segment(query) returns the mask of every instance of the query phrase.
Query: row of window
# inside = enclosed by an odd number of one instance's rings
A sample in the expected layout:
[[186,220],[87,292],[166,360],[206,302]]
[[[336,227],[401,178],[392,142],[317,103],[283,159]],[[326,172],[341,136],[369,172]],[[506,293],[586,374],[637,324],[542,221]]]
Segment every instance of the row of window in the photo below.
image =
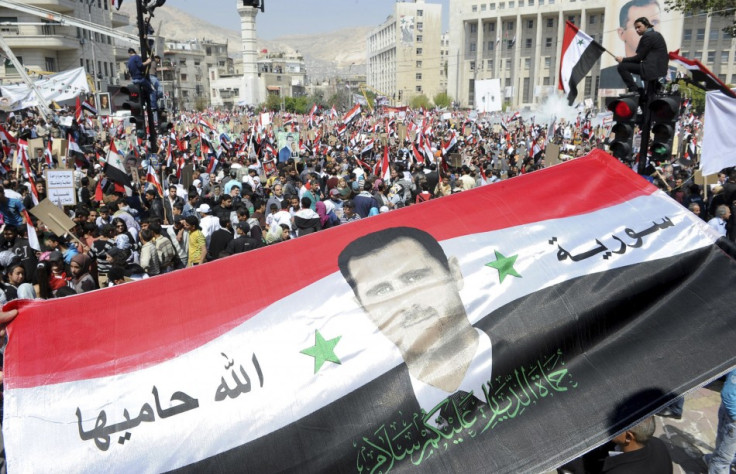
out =
[[[482,3],[480,7],[481,12],[489,10],[492,11],[497,9],[502,10],[507,8],[512,9],[517,8],[517,4],[514,0],[510,0],[507,2],[491,3],[487,5]],[[545,5],[545,1],[549,5],[554,5],[557,0],[525,0],[518,0],[518,7],[530,6],[541,5]],[[471,12],[478,12],[479,10],[479,6],[474,4],[471,8]],[[570,0],[571,2],[575,2],[577,0]]]
[[[689,51],[684,51],[681,53],[683,57],[689,58],[696,59],[700,60],[702,56],[702,51],[697,50],[699,51],[695,51],[694,56],[691,57]],[[721,51],[720,58],[720,63],[724,64],[728,64],[729,60],[729,51]],[[708,51],[706,57],[706,63],[714,63],[716,56],[716,51]]]
[[[595,24],[600,21],[602,24],[604,20],[604,15],[601,13],[600,18],[596,15],[592,15],[588,16],[588,24],[591,25]],[[507,21],[503,23],[502,27],[504,31],[514,31],[515,21]],[[496,28],[496,22],[485,23],[485,31],[490,32],[494,32]],[[554,28],[555,22],[555,18],[546,18],[545,22],[547,28]],[[534,20],[530,19],[525,21],[527,29],[534,29]],[[470,23],[470,33],[477,33],[477,23]],[[567,18],[573,23],[576,23],[578,17],[572,15]]]
[[[714,28],[709,31],[709,40],[718,40],[719,36],[725,40],[730,40],[731,38],[730,34],[726,31],[722,31],[716,28]],[[688,41],[692,40],[693,34],[693,29],[683,29],[683,41]],[[695,38],[697,40],[705,40],[705,29],[703,28],[698,30],[697,28]]]
[[[98,74],[103,73],[103,77],[108,77],[116,75],[114,64],[113,62],[108,63],[97,60],[97,68],[95,72]],[[85,68],[88,73],[92,74],[93,72],[94,62],[87,59],[80,58],[80,67]],[[55,60],[52,58],[46,58],[46,63],[47,67],[52,64],[55,65]],[[46,69],[49,71],[55,71],[55,69]]]
[[[511,70],[512,64],[512,59],[501,59],[502,64],[505,64],[505,70]],[[523,58],[523,68],[528,71],[531,67],[531,58]],[[551,65],[551,57],[544,57],[543,62],[544,68],[550,69]],[[490,59],[486,61],[486,66],[487,70],[492,71],[494,70],[494,60]],[[476,61],[470,61],[470,70],[474,72],[476,65]]]
[[[97,4],[98,8],[104,8],[104,10],[108,10],[108,0],[97,0]],[[87,0],[80,0],[80,3],[87,4]],[[94,7],[94,0],[92,0],[92,4]]]

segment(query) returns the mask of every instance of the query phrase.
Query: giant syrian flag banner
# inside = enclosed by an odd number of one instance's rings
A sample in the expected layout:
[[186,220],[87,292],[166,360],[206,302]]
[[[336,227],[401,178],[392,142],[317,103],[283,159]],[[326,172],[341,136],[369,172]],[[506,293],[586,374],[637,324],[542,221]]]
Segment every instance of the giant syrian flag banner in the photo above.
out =
[[736,264],[715,244],[718,236],[690,212],[600,150],[591,155],[535,173],[348,224],[291,241],[143,281],[57,300],[16,302],[20,313],[10,327],[6,353],[3,429],[9,472],[422,472],[543,472],[579,455],[667,404],[671,399],[722,374],[736,364]]

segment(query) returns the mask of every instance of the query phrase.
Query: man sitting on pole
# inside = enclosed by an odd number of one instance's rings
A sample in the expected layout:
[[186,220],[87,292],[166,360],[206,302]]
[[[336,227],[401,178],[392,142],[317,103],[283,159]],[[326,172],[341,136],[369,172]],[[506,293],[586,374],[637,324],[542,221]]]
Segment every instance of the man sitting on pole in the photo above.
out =
[[[619,63],[617,70],[630,92],[637,92],[642,96],[647,95],[656,90],[656,81],[667,74],[669,60],[666,43],[662,35],[653,29],[653,26],[646,17],[641,17],[634,21],[634,29],[641,38],[634,56],[628,57],[616,56],[615,60]],[[647,89],[637,86],[632,74],[638,74],[648,87]]]

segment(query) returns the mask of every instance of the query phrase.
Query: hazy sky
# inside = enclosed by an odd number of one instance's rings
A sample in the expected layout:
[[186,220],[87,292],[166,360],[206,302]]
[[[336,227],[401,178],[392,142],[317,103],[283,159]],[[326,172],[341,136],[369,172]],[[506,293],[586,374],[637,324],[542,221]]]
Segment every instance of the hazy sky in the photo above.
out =
[[[286,35],[297,34],[310,34],[333,31],[344,28],[358,26],[379,26],[392,11],[395,0],[265,0],[265,13],[259,12],[256,19],[258,37],[266,40]],[[241,0],[169,0],[163,8],[169,5],[182,9],[188,13],[222,27],[239,31],[240,25],[236,7]],[[443,5],[443,32],[447,30],[449,0],[433,0],[425,3],[438,3]]]

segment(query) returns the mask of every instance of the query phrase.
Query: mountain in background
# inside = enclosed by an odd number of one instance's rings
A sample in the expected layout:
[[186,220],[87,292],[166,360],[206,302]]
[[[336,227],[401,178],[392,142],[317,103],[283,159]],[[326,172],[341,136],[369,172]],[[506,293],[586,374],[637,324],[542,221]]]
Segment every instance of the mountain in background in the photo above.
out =
[[[365,74],[366,56],[366,39],[373,26],[343,29],[332,32],[310,35],[289,35],[270,40],[257,40],[258,51],[265,49],[271,52],[298,53],[303,55],[309,76],[315,80],[349,74]],[[156,10],[151,24],[157,35],[161,35],[167,40],[185,41],[194,39],[209,40],[220,43],[227,43],[229,55],[237,59],[241,54],[242,43],[239,31],[224,29],[172,6],[167,5]],[[127,32],[135,33],[135,2],[126,2],[121,8],[121,12],[130,16],[132,25],[126,28]]]

